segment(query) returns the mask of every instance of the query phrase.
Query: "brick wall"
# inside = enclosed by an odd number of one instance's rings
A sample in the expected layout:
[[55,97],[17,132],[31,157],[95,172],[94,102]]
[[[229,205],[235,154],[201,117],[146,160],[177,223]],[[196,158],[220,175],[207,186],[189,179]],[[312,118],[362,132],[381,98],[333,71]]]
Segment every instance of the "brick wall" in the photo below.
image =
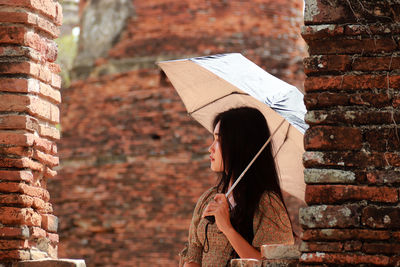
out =
[[310,206],[300,211],[304,230],[301,261],[304,265],[313,264],[358,264],[388,266],[398,266],[400,262],[399,254],[400,248],[399,228],[400,218],[399,200],[400,132],[398,125],[400,121],[399,66],[399,18],[400,3],[396,1],[332,1],[315,0],[306,2],[305,23],[302,34],[309,47],[309,57],[304,60],[305,72],[307,76],[305,83],[305,101],[308,111],[306,119],[311,126],[305,135],[305,145],[306,151],[304,155],[306,190],[306,201]]
[[56,174],[55,168],[59,162],[56,141],[61,136],[56,126],[59,122],[60,86],[59,67],[54,62],[57,56],[57,47],[53,40],[58,36],[62,18],[61,5],[56,1],[40,1],[28,0],[8,1],[0,0],[0,7],[0,227],[0,265],[15,261],[44,258],[46,257],[57,258],[57,246],[58,242],[57,225],[57,218],[53,214],[53,208],[49,201],[50,197],[46,188],[47,180],[53,178]]
[[[75,62],[74,73],[76,80],[71,87],[62,89],[61,124],[62,139],[59,144],[60,162],[59,174],[49,184],[57,215],[60,219],[60,235],[59,256],[71,258],[85,258],[87,266],[176,266],[178,252],[182,249],[187,238],[188,227],[195,203],[203,191],[215,182],[215,177],[209,169],[209,162],[207,149],[211,141],[210,134],[189,117],[179,97],[154,64],[157,60],[227,52],[241,52],[274,74],[300,86],[303,82],[302,61],[304,46],[300,34],[300,25],[302,21],[302,0],[269,1],[169,1],[163,0],[129,1],[119,0],[115,1],[81,1],[81,32],[85,37],[80,40],[78,56]],[[114,18],[113,22],[120,31],[102,39],[92,31],[104,24],[103,32],[108,30],[108,18]],[[102,53],[92,52],[94,42],[103,42]],[[130,10],[129,14],[116,10]],[[114,8],[105,9],[108,4]],[[92,18],[92,24],[85,23]]]

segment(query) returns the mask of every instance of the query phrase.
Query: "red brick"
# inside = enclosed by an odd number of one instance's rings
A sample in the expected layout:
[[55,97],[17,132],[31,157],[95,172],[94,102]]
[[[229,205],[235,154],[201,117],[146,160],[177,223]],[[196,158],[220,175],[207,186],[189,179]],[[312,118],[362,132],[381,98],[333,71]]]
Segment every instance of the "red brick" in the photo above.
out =
[[51,167],[54,167],[58,165],[59,163],[59,158],[42,152],[38,150],[35,150],[34,153],[33,158],[39,161],[45,165],[47,165]]
[[4,207],[0,207],[0,213],[1,215],[0,220],[2,224],[9,225],[19,225],[36,226],[40,226],[41,224],[41,218],[40,214],[36,213],[33,209],[27,208]]
[[54,178],[57,174],[57,172],[47,167],[46,168],[44,175],[45,178]]
[[45,189],[39,187],[35,187],[27,185],[22,183],[2,182],[0,184],[0,190],[1,192],[12,193],[18,193],[25,194],[29,196],[36,197],[43,199],[44,201],[48,201],[50,197],[48,191]]
[[322,240],[340,241],[345,240],[389,240],[391,237],[391,233],[388,231],[377,230],[365,229],[311,229],[309,230],[305,230],[303,233],[302,239],[305,240],[315,241]]
[[29,238],[30,234],[29,233],[29,229],[27,226],[17,227],[6,227],[2,226],[0,229],[0,237],[3,238],[9,239],[11,238],[15,239],[16,238],[21,239],[25,239]]
[[13,130],[21,130],[38,131],[39,127],[38,126],[38,120],[31,116],[25,115],[15,115],[9,114],[11,115],[6,114],[8,115],[0,115],[0,129]]
[[398,193],[396,188],[386,187],[357,186],[354,185],[306,185],[306,201],[309,205],[314,204],[324,203],[328,204],[341,203],[347,201],[355,201],[368,200],[373,202],[394,203],[398,202]]
[[18,261],[25,260],[29,260],[30,258],[30,254],[28,251],[24,250],[0,250],[0,261],[4,261],[13,260],[13,261],[18,260]]
[[[369,75],[353,75],[331,76],[307,77],[305,83],[304,87],[306,92],[310,92],[320,90],[350,90],[359,90],[381,88],[387,88],[388,86],[387,75]],[[390,79],[394,79],[392,76]],[[389,83],[392,84],[392,82]]]
[[366,173],[366,176],[368,183],[373,184],[381,185],[386,184],[395,184],[400,182],[400,172],[396,171],[377,171],[373,172],[370,172]]
[[384,265],[388,265],[390,257],[379,255],[365,255],[346,253],[303,253],[300,259],[300,263],[314,263],[337,264],[350,264],[354,265],[359,264],[367,264]]
[[0,43],[11,44],[24,44],[25,40],[25,36],[28,31],[28,29],[24,27],[10,26],[0,26]]
[[53,89],[50,85],[46,84],[45,84],[41,82],[40,85],[40,95],[48,99],[54,103],[56,104],[60,104],[61,102],[61,94],[59,90],[57,90]]
[[400,129],[394,126],[392,127],[389,126],[388,128],[379,127],[379,129],[373,129],[369,130],[364,133],[365,139],[369,145],[371,150],[380,151],[382,152],[387,151],[398,151],[400,147]]
[[341,252],[343,249],[343,244],[339,242],[303,242],[301,245],[300,250],[303,252],[309,252],[313,251],[324,252]]
[[361,220],[362,224],[372,228],[376,228],[393,229],[399,228],[400,222],[400,207],[374,206],[370,206],[362,209]]
[[13,6],[26,7],[35,11],[38,11],[44,15],[52,19],[57,25],[61,25],[62,19],[62,10],[61,6],[58,2],[54,1],[29,0],[15,0],[11,1],[5,0],[0,0],[0,4],[4,5]]
[[0,162],[0,167],[7,168],[28,168],[32,170],[43,172],[44,170],[44,166],[40,163],[34,161],[28,158],[22,158],[18,159],[10,158],[2,158],[2,160]]
[[56,216],[49,214],[42,214],[42,223],[41,227],[44,229],[49,232],[56,233],[58,228],[58,219]]
[[398,253],[400,250],[400,243],[395,243],[392,242],[388,243],[364,243],[362,247],[362,250],[367,253],[370,254],[383,254],[381,253],[388,254],[398,254]]
[[323,92],[319,93],[307,93],[304,97],[304,102],[307,109],[308,110],[310,110],[318,108],[335,107],[339,105],[340,106],[348,106],[350,102],[350,95],[341,93]]
[[46,231],[39,227],[36,227],[34,226],[29,228],[30,234],[30,239],[41,239],[47,237],[47,235]]
[[357,2],[359,1],[352,2],[342,1],[332,2],[321,0],[316,0],[305,5],[305,24],[320,24],[333,23],[337,24],[348,23],[358,23],[363,22],[362,26],[367,23],[385,22],[386,24],[399,21],[396,11],[398,7],[398,2],[389,2],[385,1],[381,2],[375,1]]
[[25,146],[32,146],[34,142],[34,136],[31,134],[22,133],[18,132],[0,132],[0,144],[5,145]]
[[0,100],[0,111],[13,112],[11,111],[18,112],[23,112],[27,111],[31,101],[30,97],[25,95],[18,95],[4,94]]
[[355,56],[353,61],[351,65],[352,69],[356,71],[389,71],[400,68],[400,57],[394,56],[369,57],[357,57]]
[[[46,137],[53,140],[59,140],[61,136],[60,132],[61,131],[56,128],[52,126],[50,126],[46,124],[40,124],[40,136]],[[57,152],[53,152],[54,155]],[[53,147],[56,149],[56,146]]]
[[33,202],[33,197],[27,196],[28,195],[12,194],[1,194],[0,192],[0,203],[4,205],[17,205],[20,207],[28,208],[32,206]]
[[39,198],[35,197],[33,199],[32,208],[33,208],[38,211],[38,212],[43,213],[47,212],[47,207],[46,202]]
[[0,240],[0,249],[2,250],[19,249],[24,249],[29,247],[28,245],[28,241],[26,240]]
[[34,147],[40,150],[41,151],[48,153],[52,155],[56,155],[57,152],[56,147],[57,147],[56,143],[51,141],[47,139],[36,136],[35,135],[34,143]]
[[0,54],[1,56],[12,57],[25,57],[31,59],[36,62],[42,60],[42,57],[39,52],[29,47],[25,46],[3,46],[1,47],[0,48]]
[[309,74],[317,73],[319,74],[330,71],[344,71],[349,70],[351,65],[352,61],[351,57],[347,55],[321,55],[317,56],[314,56],[303,59],[304,67],[304,73]]
[[28,171],[18,171],[4,170],[0,170],[0,180],[5,181],[24,181],[29,183],[33,181],[33,177],[32,172]]
[[0,154],[5,155],[6,155],[9,157],[15,157],[13,156],[19,157],[17,156],[23,157],[27,157],[31,158],[33,155],[33,150],[29,147],[0,147]]
[[349,241],[345,242],[343,247],[344,251],[360,251],[362,247],[363,243],[362,242],[357,240],[352,240],[354,241]]
[[51,233],[47,233],[47,237],[52,244],[58,244],[59,242],[59,235],[57,234]]
[[[311,126],[306,132],[304,138],[304,145],[305,149],[332,150],[356,150],[361,149],[362,145],[362,137],[360,129],[356,128],[346,127],[317,126]],[[347,138],[349,136],[353,137],[351,139]]]
[[332,37],[344,35],[343,34],[345,30],[344,26],[329,24],[325,24],[327,25],[310,25],[302,27],[301,31],[302,30],[301,34],[302,36],[306,41],[319,39]]
[[331,54],[360,53],[388,53],[393,52],[397,50],[397,42],[390,37],[382,37],[374,39],[369,37],[365,37],[361,39],[355,38],[354,39],[346,38],[341,39],[339,38],[318,40],[308,40],[307,42],[309,46],[309,53],[314,55],[319,54]]

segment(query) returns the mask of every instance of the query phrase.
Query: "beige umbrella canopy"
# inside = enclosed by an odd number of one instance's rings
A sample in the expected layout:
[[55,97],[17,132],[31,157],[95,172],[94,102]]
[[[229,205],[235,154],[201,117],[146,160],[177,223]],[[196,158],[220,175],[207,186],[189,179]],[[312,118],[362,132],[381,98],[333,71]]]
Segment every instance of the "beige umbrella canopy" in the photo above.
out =
[[298,224],[298,208],[304,206],[305,188],[302,160],[303,149],[303,134],[307,126],[304,121],[304,115],[306,111],[303,101],[303,96],[298,89],[271,75],[266,72],[240,54],[235,53],[180,60],[159,62],[158,64],[165,73],[179,94],[189,114],[212,133],[212,121],[217,114],[234,107],[247,106],[257,108],[264,114],[271,132],[275,132],[272,138],[272,143],[275,156],[276,165],[279,173],[281,186],[284,195],[284,199],[294,226],[294,230],[298,233],[301,229]]

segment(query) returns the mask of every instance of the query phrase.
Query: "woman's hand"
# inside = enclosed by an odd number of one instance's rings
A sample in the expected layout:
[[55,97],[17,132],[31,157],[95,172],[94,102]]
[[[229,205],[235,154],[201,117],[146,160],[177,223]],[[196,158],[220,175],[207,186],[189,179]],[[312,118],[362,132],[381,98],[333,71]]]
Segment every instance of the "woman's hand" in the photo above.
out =
[[214,216],[215,218],[218,229],[225,234],[227,234],[225,233],[233,228],[230,221],[229,205],[227,200],[224,194],[216,194],[213,201],[209,203],[203,213],[202,217],[209,216]]

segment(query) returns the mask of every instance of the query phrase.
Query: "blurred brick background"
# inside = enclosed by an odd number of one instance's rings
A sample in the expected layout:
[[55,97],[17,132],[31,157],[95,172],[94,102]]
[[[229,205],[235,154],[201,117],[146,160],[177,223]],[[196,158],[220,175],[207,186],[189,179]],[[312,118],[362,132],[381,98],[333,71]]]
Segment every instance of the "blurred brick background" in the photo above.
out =
[[194,205],[200,194],[215,182],[215,176],[210,172],[207,148],[211,141],[211,136],[187,115],[185,109],[178,96],[154,63],[159,60],[171,59],[230,52],[240,52],[274,75],[301,88],[303,83],[302,59],[305,55],[305,46],[300,36],[300,27],[302,23],[303,0],[218,1],[116,0],[79,1],[80,37],[77,56],[73,64],[71,73],[72,85],[62,89],[61,121],[61,140],[59,147],[60,164],[57,177],[48,182],[55,213],[59,218],[59,257],[72,258],[84,258],[88,266],[176,266],[179,252],[187,239],[187,231]]

